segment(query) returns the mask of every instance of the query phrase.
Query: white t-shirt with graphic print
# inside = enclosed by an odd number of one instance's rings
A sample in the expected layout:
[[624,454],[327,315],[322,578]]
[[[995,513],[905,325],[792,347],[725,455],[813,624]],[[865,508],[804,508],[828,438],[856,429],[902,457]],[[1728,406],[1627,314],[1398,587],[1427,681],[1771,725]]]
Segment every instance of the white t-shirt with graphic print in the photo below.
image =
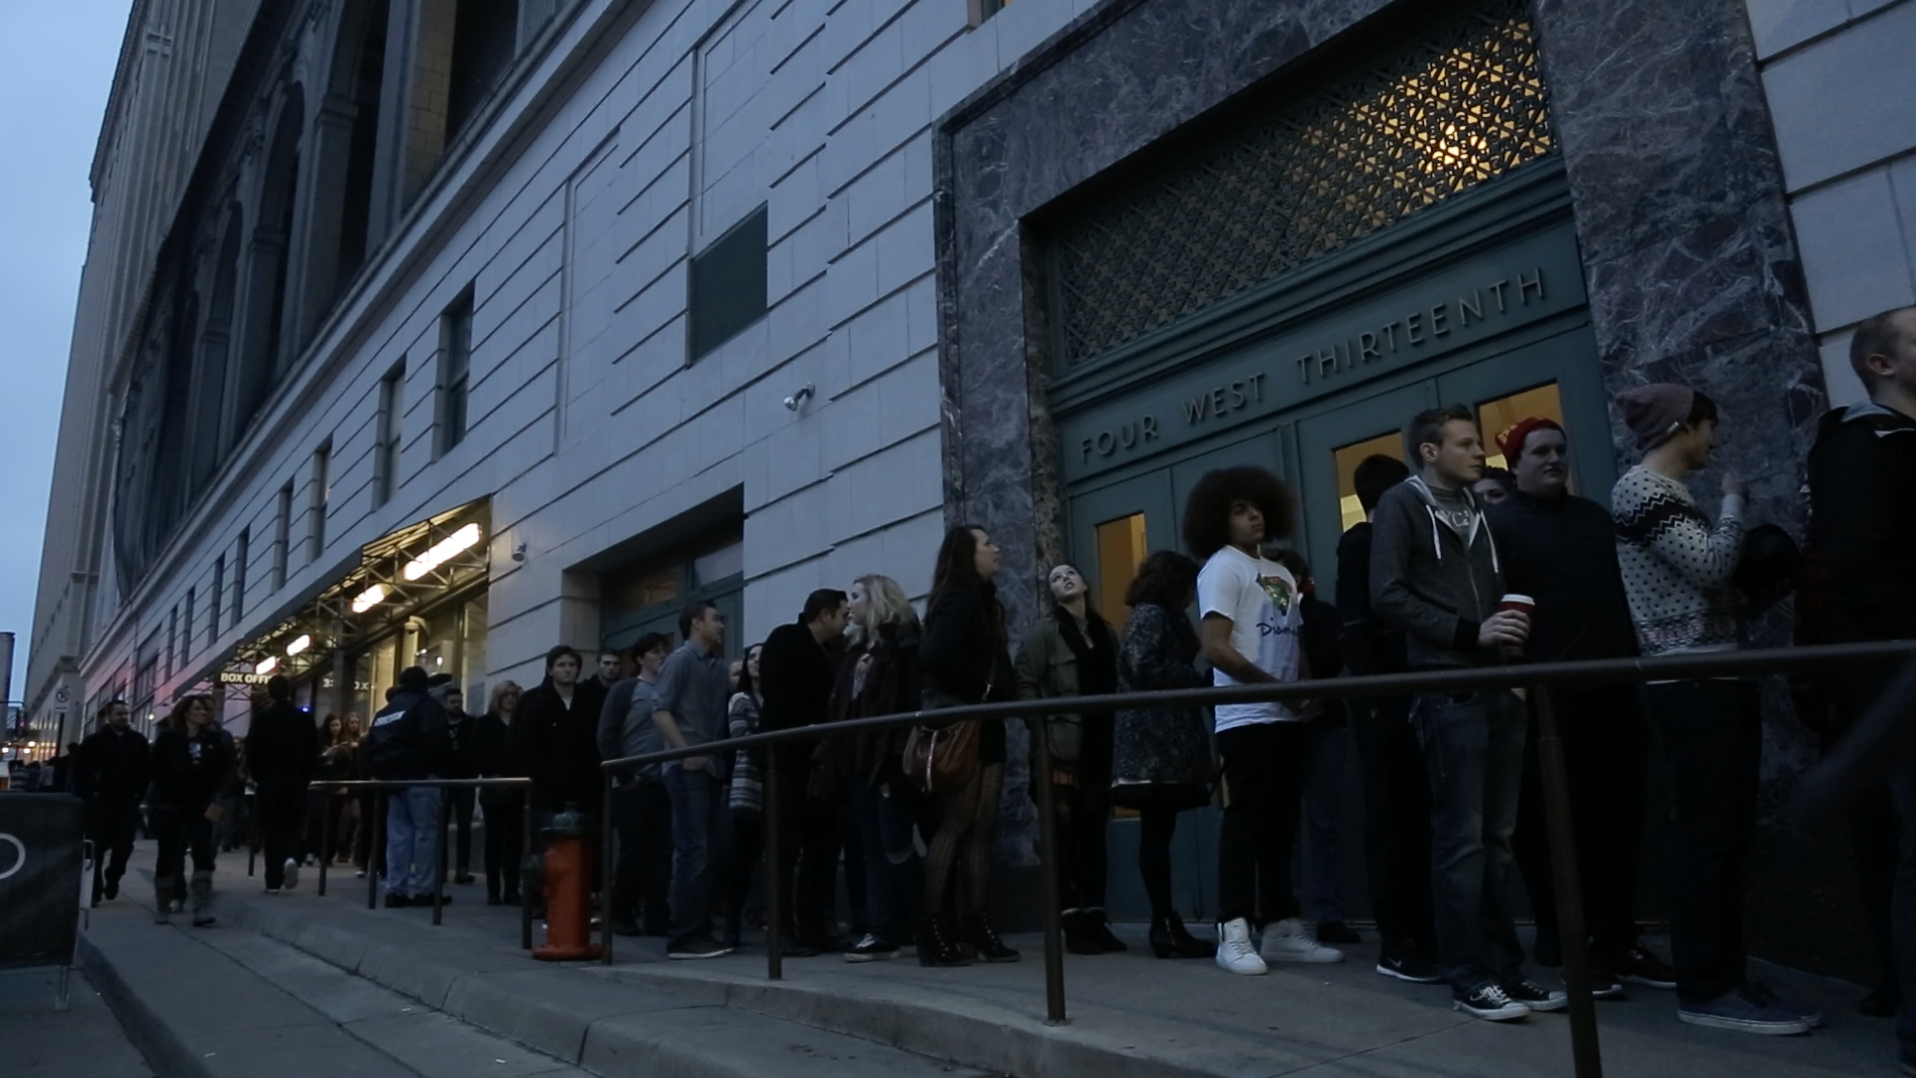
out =
[[[1215,614],[1231,619],[1231,643],[1241,656],[1280,681],[1295,681],[1300,676],[1302,615],[1296,583],[1290,572],[1278,563],[1225,546],[1209,558],[1198,577],[1199,618]],[[1224,704],[1216,708],[1216,731],[1222,731],[1244,725],[1302,721],[1302,717],[1281,703]],[[1219,686],[1239,684],[1224,671],[1213,669],[1213,684]]]

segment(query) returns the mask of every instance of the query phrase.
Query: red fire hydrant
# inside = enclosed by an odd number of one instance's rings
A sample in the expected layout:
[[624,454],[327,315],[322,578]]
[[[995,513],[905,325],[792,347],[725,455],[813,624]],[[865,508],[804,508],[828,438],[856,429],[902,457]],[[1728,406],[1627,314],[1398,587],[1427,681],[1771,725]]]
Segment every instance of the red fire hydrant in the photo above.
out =
[[602,948],[591,941],[591,917],[590,900],[592,844],[589,823],[574,804],[568,804],[565,811],[555,816],[551,825],[542,832],[548,843],[544,859],[544,893],[546,898],[548,930],[546,944],[532,951],[536,960],[569,961],[593,959],[602,956]]

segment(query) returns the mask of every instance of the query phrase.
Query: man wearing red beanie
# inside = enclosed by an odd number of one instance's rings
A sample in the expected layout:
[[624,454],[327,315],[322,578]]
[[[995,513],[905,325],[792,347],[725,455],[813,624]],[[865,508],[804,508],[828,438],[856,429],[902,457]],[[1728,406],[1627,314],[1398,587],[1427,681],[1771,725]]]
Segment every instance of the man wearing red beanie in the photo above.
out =
[[[1570,493],[1565,429],[1554,419],[1531,416],[1496,438],[1516,478],[1516,493],[1487,512],[1504,563],[1505,587],[1536,600],[1524,656],[1535,663],[1635,657],[1639,651],[1617,559],[1614,523],[1604,506]],[[1625,981],[1664,989],[1675,988],[1675,971],[1640,943],[1634,916],[1646,793],[1649,734],[1634,685],[1558,691],[1552,697],[1564,741],[1580,875],[1591,945],[1589,969],[1593,993],[1602,999],[1623,995]],[[1533,710],[1523,769],[1523,786],[1512,850],[1529,892],[1538,929],[1535,953],[1540,964],[1561,964],[1555,892],[1550,867]]]

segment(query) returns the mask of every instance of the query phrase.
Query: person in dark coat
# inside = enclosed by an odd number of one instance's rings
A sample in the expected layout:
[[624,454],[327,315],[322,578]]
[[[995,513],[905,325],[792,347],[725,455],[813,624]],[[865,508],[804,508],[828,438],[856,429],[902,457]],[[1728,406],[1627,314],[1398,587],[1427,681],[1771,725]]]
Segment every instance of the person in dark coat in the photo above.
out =
[[[401,671],[398,685],[385,706],[374,718],[362,750],[369,777],[384,781],[408,781],[440,777],[449,766],[451,747],[443,706],[429,694],[429,677],[421,667],[413,666]],[[388,908],[432,903],[436,880],[441,789],[430,786],[411,786],[389,796],[387,807],[384,889]]]
[[[484,846],[483,853],[488,905],[519,905],[520,859],[523,855],[523,795],[518,789],[488,788],[480,791],[479,802],[483,816]],[[512,758],[509,730],[523,695],[518,683],[508,680],[491,689],[490,705],[485,714],[474,721],[472,765],[478,778],[520,777],[523,771]]]
[[[1852,338],[1850,360],[1870,399],[1825,414],[1809,459],[1810,547],[1825,573],[1825,626],[1829,643],[1858,643],[1916,638],[1916,576],[1909,569],[1908,552],[1916,527],[1916,307],[1886,311],[1863,321]],[[1896,959],[1860,1007],[1866,1015],[1886,1015],[1899,1010],[1905,1062],[1916,1062],[1916,1003],[1906,991],[1916,980],[1916,913],[1895,919],[1891,900],[1899,878],[1911,878],[1916,861],[1899,853],[1894,788],[1916,793],[1916,776],[1892,774],[1892,780],[1861,783],[1847,819],[1868,921],[1882,952]],[[1825,733],[1825,753],[1840,752],[1858,720],[1887,686],[1892,669],[1850,671],[1836,681],[1835,725]],[[1916,894],[1897,899],[1916,911]]]
[[[1307,843],[1303,876],[1319,941],[1339,945],[1360,944],[1363,938],[1346,923],[1344,910],[1343,811],[1344,778],[1353,740],[1345,708],[1332,704],[1305,723],[1305,768],[1301,811]],[[1301,641],[1313,679],[1335,678],[1344,668],[1341,644],[1341,620],[1336,607],[1319,598],[1310,565],[1300,552],[1284,549],[1273,558],[1291,571],[1298,584],[1303,621]]]
[[[1006,619],[992,579],[1000,569],[1000,550],[981,527],[961,526],[948,530],[938,553],[920,650],[926,710],[1016,699],[1015,673],[1008,651]],[[928,853],[925,874],[928,948],[920,944],[922,965],[967,965],[960,943],[971,946],[988,962],[1014,962],[1021,956],[998,936],[988,914],[991,835],[997,819],[1007,756],[1005,731],[1001,722],[980,722],[977,731],[977,773],[970,783],[959,789],[935,794],[940,822]],[[953,918],[954,888],[962,886],[970,911],[960,931]]]
[[[1568,493],[1567,435],[1554,419],[1525,419],[1498,436],[1500,447],[1517,475],[1517,491],[1486,514],[1503,557],[1506,589],[1534,599],[1531,633],[1522,655],[1532,663],[1631,658],[1640,653],[1616,554],[1615,524],[1604,506]],[[1650,735],[1635,685],[1557,691],[1552,697],[1563,741],[1576,830],[1576,845],[1590,942],[1589,980],[1597,997],[1621,996],[1625,980],[1664,988],[1674,987],[1674,971],[1639,941],[1634,914],[1646,798]],[[1537,928],[1536,953],[1541,964],[1560,965],[1556,893],[1551,872],[1533,699],[1517,828],[1512,849],[1529,893]]]
[[[779,805],[768,806],[789,838],[783,843],[778,883],[792,899],[789,905],[796,921],[793,938],[804,950],[842,952],[846,945],[836,937],[831,910],[841,850],[841,824],[837,799],[813,796],[812,759],[819,743],[807,740],[773,747],[781,777]],[[822,588],[809,594],[798,620],[775,628],[765,640],[759,658],[760,730],[768,732],[817,726],[829,721],[829,706],[835,680],[835,664],[827,648],[842,636],[847,622],[846,592]]]
[[531,795],[536,827],[571,804],[588,817],[596,816],[599,806],[599,759],[596,741],[597,727],[604,700],[579,681],[582,659],[577,651],[563,644],[548,650],[545,662],[546,675],[541,684],[525,692],[509,729],[512,756],[525,775],[533,780]]
[[[1210,738],[1210,720],[1200,706],[1176,710],[1122,710],[1113,716],[1112,803],[1138,811],[1140,827],[1138,867],[1153,912],[1149,943],[1157,958],[1213,958],[1216,944],[1191,937],[1173,901],[1171,848],[1179,813],[1209,804],[1215,775]],[[1125,595],[1130,612],[1123,629],[1117,668],[1119,693],[1206,688],[1212,679],[1195,665],[1202,646],[1185,611],[1195,602],[1199,565],[1176,551],[1158,551],[1145,559]]]
[[146,738],[130,726],[130,708],[124,700],[110,700],[99,712],[100,728],[81,743],[76,752],[68,754],[75,759],[75,792],[86,804],[86,831],[95,848],[92,906],[116,897],[136,836],[140,819],[140,800],[147,786],[150,748]]
[[307,789],[318,765],[319,745],[312,719],[291,703],[291,683],[286,677],[274,675],[261,692],[256,686],[250,723],[246,738],[246,759],[256,790],[256,801],[265,865],[265,893],[274,895],[297,887],[305,825]]
[[213,697],[201,695],[181,697],[153,744],[150,760],[151,789],[150,800],[158,849],[155,872],[156,922],[164,925],[176,902],[176,887],[185,870],[185,858],[190,848],[193,862],[190,890],[193,926],[204,927],[212,925],[212,879],[215,862],[214,824],[225,815],[217,800],[238,795],[240,784],[234,739],[216,723]]
[[[465,712],[463,691],[456,685],[450,683],[439,693],[447,718],[447,731],[451,746],[445,778],[474,778],[477,774],[474,765],[474,719]],[[455,838],[453,850],[454,883],[469,884],[475,881],[470,868],[476,791],[471,787],[447,789]]]

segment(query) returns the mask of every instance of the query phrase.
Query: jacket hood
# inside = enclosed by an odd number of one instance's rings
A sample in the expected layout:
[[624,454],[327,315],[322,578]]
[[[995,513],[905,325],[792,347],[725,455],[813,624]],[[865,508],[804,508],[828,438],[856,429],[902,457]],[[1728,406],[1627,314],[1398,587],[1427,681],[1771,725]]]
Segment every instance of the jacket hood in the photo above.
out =
[[[1489,545],[1493,569],[1501,573],[1500,561],[1494,538],[1487,524],[1484,508],[1478,504],[1473,491],[1467,486],[1458,490],[1473,514],[1469,534],[1462,537],[1465,550],[1469,550],[1481,535]],[[1438,521],[1436,497],[1420,475],[1412,475],[1403,482],[1418,498],[1424,507],[1430,524],[1433,547],[1438,561],[1443,561],[1443,546],[1441,542],[1441,533],[1445,526]]]
[[1844,427],[1853,424],[1867,424],[1884,433],[1905,430],[1916,431],[1916,419],[1895,410],[1871,401],[1866,400],[1841,408],[1828,410],[1819,421],[1818,438],[1819,443],[1835,434]]

